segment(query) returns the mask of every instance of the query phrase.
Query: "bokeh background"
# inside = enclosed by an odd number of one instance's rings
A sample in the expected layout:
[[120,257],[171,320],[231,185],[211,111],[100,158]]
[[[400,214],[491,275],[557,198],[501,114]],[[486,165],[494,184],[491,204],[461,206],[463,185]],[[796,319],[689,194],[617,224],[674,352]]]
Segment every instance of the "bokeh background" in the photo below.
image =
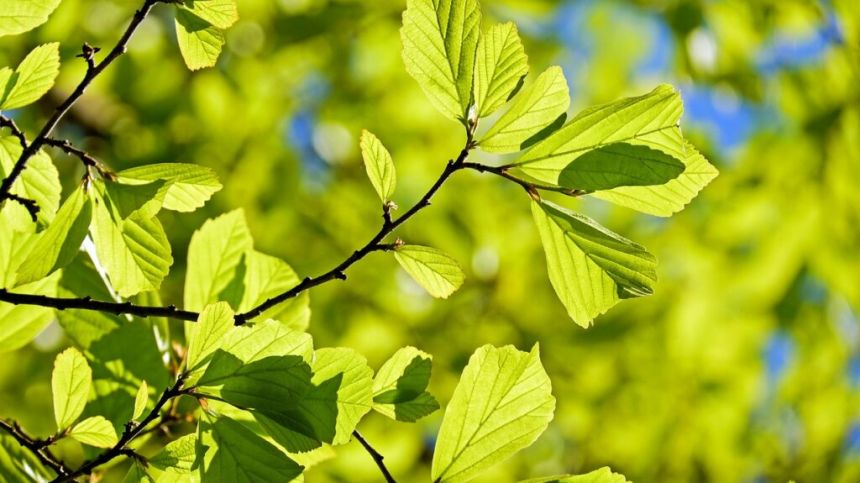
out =
[[[429,208],[397,233],[407,241],[436,246],[454,255],[467,271],[467,284],[447,301],[429,299],[385,254],[374,254],[349,272],[349,281],[313,289],[310,329],[318,346],[347,345],[364,353],[375,368],[401,345],[414,345],[435,355],[431,391],[445,404],[471,351],[486,343],[527,348],[538,341],[559,405],[554,422],[535,445],[478,480],[497,483],[553,473],[586,471],[606,464],[639,482],[860,482],[860,135],[860,7],[856,0],[716,0],[612,1],[483,0],[485,22],[512,20],[519,24],[534,76],[552,63],[562,65],[570,84],[574,112],[591,104],[646,92],[662,81],[677,85],[685,101],[684,131],[722,173],[685,211],[668,220],[650,217],[592,199],[560,200],[648,247],[660,260],[656,295],[620,304],[585,331],[569,320],[547,281],[543,255],[522,189],[472,172],[457,174]],[[114,169],[156,162],[192,162],[215,168],[226,186],[200,213],[162,215],[177,261],[161,293],[166,302],[180,302],[186,248],[192,232],[207,218],[237,207],[244,208],[259,250],[285,258],[301,275],[320,273],[342,259],[379,228],[379,204],[364,174],[357,146],[361,128],[375,132],[392,151],[400,178],[395,201],[406,208],[423,193],[462,144],[461,128],[435,111],[402,66],[398,31],[404,0],[238,0],[242,20],[228,32],[226,47],[216,69],[188,73],[177,51],[169,9],[160,5],[134,38],[128,52],[100,78],[62,124],[60,134],[78,141]],[[0,38],[0,65],[15,64],[34,44],[61,41],[64,65],[56,89],[36,107],[14,114],[30,133],[83,76],[84,63],[74,57],[83,42],[110,47],[139,1],[64,0],[48,23],[25,36]],[[4,356],[0,367],[0,413],[43,435],[51,431],[50,374],[53,357],[67,342],[56,323],[28,347]],[[360,427],[402,481],[426,481],[440,412],[412,426],[370,415]],[[379,473],[361,446],[353,442],[307,474],[307,481],[378,481]],[[63,179],[70,187],[79,176],[77,162],[54,152]]]

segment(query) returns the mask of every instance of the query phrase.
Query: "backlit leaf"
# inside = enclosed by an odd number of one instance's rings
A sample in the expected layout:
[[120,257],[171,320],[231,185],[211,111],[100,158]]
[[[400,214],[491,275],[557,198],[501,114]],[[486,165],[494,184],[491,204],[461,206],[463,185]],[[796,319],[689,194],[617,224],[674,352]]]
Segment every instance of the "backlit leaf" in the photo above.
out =
[[[55,42],[39,46],[32,50],[17,67],[14,73],[9,76],[5,84],[0,84],[0,110],[5,110],[19,108],[37,101],[51,89],[58,74],[60,65],[59,52],[59,43]],[[2,14],[0,14],[0,23],[2,23]],[[2,7],[3,0],[0,0],[0,7]]]
[[384,203],[390,200],[394,192],[396,184],[396,173],[393,161],[389,152],[377,137],[373,134],[366,130],[362,132],[361,141],[361,151],[363,160],[368,177],[381,200]]
[[454,259],[440,251],[433,248],[414,245],[406,245],[395,248],[394,256],[404,270],[433,297],[446,298],[458,289],[462,284],[465,277],[458,263]]
[[19,34],[30,30],[46,22],[48,17],[56,8],[59,4],[61,0],[0,0],[0,36]]
[[55,421],[59,430],[63,430],[72,425],[83,412],[89,395],[92,382],[92,372],[88,363],[84,356],[76,348],[69,348],[56,357],[52,374],[52,389]]
[[118,442],[118,437],[114,428],[110,421],[101,416],[93,416],[82,421],[75,425],[69,433],[70,437],[84,444],[102,448],[110,448]]
[[144,183],[159,180],[168,181],[167,192],[163,202],[163,208],[183,212],[190,212],[202,206],[211,196],[222,188],[217,176],[211,168],[192,164],[176,163],[161,163],[136,167],[121,171],[117,175],[120,181],[127,183]]
[[415,421],[439,408],[438,404],[433,396],[426,392],[431,372],[432,356],[413,347],[406,347],[399,350],[380,367],[373,381],[373,409],[393,419],[410,422]]
[[220,54],[225,41],[224,32],[182,7],[176,9],[175,23],[179,48],[186,65],[190,70],[194,70],[214,66]]
[[474,81],[474,100],[478,110],[479,117],[484,117],[490,115],[507,102],[528,72],[528,60],[519,37],[516,25],[512,22],[494,25],[482,34],[478,42],[476,58]]

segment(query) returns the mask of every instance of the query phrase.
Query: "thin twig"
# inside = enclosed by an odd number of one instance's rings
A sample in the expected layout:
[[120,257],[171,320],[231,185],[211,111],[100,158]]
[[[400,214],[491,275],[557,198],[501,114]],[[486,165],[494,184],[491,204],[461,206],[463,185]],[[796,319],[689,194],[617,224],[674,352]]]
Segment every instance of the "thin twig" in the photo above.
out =
[[162,0],[145,0],[141,8],[135,12],[129,25],[117,43],[102,61],[96,64],[93,59],[96,50],[85,44],[82,53],[87,61],[88,68],[83,78],[71,94],[56,109],[33,141],[25,147],[15,164],[0,185],[0,202],[9,199],[12,186],[26,167],[29,159],[39,151],[63,117],[75,103],[84,93],[93,80],[100,74],[117,58],[126,52],[127,45],[135,31],[145,18],[155,4]]
[[371,446],[363,436],[356,430],[352,433],[356,440],[358,440],[365,449],[371,456],[383,475],[387,483],[397,483],[396,481],[389,471],[384,463],[384,456]]
[[477,163],[468,162],[463,165],[464,168],[474,170],[483,173],[491,173],[514,182],[518,184],[531,193],[537,190],[542,191],[548,191],[557,192],[574,197],[581,196],[588,193],[586,191],[532,182],[515,176],[510,173],[507,166],[496,167]]
[[18,139],[19,143],[23,149],[26,149],[27,145],[26,137],[22,130],[17,126],[14,120],[10,118],[0,114],[0,127],[4,128],[8,128],[12,134]]
[[168,317],[180,320],[193,321],[197,320],[199,313],[191,311],[181,310],[172,305],[166,306],[146,306],[136,305],[129,302],[109,302],[94,300],[89,297],[75,298],[63,298],[11,292],[6,289],[0,289],[0,301],[6,302],[16,305],[33,305],[54,308],[59,310],[78,309],[112,313],[117,315],[128,314],[143,317]]
[[45,145],[55,147],[61,150],[67,154],[76,157],[81,161],[85,168],[94,168],[103,176],[109,178],[113,178],[113,174],[108,170],[94,157],[84,150],[75,146],[68,140],[49,137],[45,139]]
[[47,450],[47,446],[53,442],[50,438],[47,440],[37,440],[27,435],[20,427],[17,423],[10,423],[4,420],[0,420],[0,429],[4,430],[14,438],[20,445],[28,450],[37,457],[42,464],[52,469],[59,476],[68,474],[72,471],[58,460]]
[[132,422],[127,423],[124,431],[116,444],[93,459],[85,463],[77,469],[58,476],[53,483],[71,481],[78,477],[90,474],[98,467],[122,455],[136,457],[134,452],[126,446],[144,431],[149,424],[160,417],[162,408],[172,399],[183,394],[183,385],[185,381],[185,375],[180,375],[172,386],[165,389],[155,406],[141,422],[136,424]]

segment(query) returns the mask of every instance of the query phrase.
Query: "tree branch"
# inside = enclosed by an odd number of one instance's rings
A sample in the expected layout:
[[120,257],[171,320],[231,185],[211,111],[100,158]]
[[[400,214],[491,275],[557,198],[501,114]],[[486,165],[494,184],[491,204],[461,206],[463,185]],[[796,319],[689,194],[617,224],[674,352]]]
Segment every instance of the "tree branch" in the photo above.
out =
[[52,481],[55,483],[71,481],[80,476],[91,474],[93,470],[119,456],[125,455],[134,457],[135,453],[126,446],[139,435],[140,435],[149,424],[160,417],[161,409],[172,399],[183,394],[183,385],[185,381],[185,375],[181,374],[173,385],[167,388],[162,394],[155,406],[141,422],[136,424],[132,422],[127,423],[124,432],[116,444],[93,459],[85,463],[77,469],[60,475]]
[[396,481],[387,468],[384,463],[384,456],[381,454],[370,445],[356,429],[353,433],[353,435],[357,441],[358,440],[365,449],[371,456],[383,475],[387,483],[397,483]]
[[10,423],[4,420],[0,420],[0,429],[4,430],[14,438],[20,445],[28,450],[37,457],[42,464],[50,468],[60,476],[69,474],[71,470],[58,460],[47,450],[47,446],[53,442],[52,439],[41,441],[29,436],[14,422]]
[[200,313],[177,309],[174,305],[164,306],[146,306],[136,305],[129,302],[109,302],[93,300],[89,297],[75,298],[63,298],[11,292],[6,289],[0,289],[0,301],[18,305],[31,305],[54,308],[59,310],[76,309],[113,313],[117,315],[128,314],[143,317],[166,317],[195,322]]
[[483,173],[490,173],[499,176],[516,183],[523,187],[527,192],[532,193],[536,191],[547,191],[558,192],[569,196],[576,197],[581,196],[588,193],[586,191],[566,188],[562,187],[531,182],[513,175],[509,171],[509,166],[503,166],[498,167],[468,162],[463,164],[464,169],[471,169]]
[[17,138],[22,148],[26,150],[27,144],[25,135],[21,129],[17,126],[14,120],[4,115],[0,115],[0,127],[9,129],[13,136]]
[[100,162],[86,151],[75,146],[68,140],[49,137],[44,140],[45,145],[51,146],[59,149],[71,156],[77,157],[82,163],[86,169],[93,168],[97,170],[101,175],[107,178],[113,178],[113,174]]
[[29,145],[25,146],[19,158],[0,186],[0,202],[10,198],[11,190],[14,183],[26,167],[28,160],[39,151],[42,146],[46,144],[47,140],[62,118],[82,95],[95,78],[109,66],[112,62],[126,51],[127,45],[135,31],[151,10],[153,6],[161,0],[145,0],[141,8],[136,11],[129,25],[117,43],[102,61],[97,64],[93,61],[94,49],[85,44],[83,50],[88,67],[84,77],[71,94],[55,110],[34,140]]

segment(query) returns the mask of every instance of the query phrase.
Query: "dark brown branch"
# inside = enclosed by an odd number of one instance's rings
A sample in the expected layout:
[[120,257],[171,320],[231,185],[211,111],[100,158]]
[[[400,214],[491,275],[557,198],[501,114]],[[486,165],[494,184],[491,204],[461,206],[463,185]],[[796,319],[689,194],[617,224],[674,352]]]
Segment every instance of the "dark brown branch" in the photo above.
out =
[[358,440],[365,449],[371,456],[383,475],[387,483],[396,483],[396,481],[387,468],[384,463],[384,456],[381,454],[367,442],[357,430],[352,433],[356,440]]
[[93,459],[85,463],[77,469],[58,476],[52,482],[61,482],[72,481],[78,477],[91,474],[96,468],[120,456],[138,457],[127,445],[144,431],[148,425],[160,417],[162,408],[172,399],[183,394],[184,375],[180,375],[172,386],[165,389],[155,406],[140,423],[128,422],[123,433],[116,444]]
[[372,252],[390,250],[392,246],[381,244],[382,240],[402,224],[424,208],[430,205],[430,201],[433,196],[452,174],[465,167],[465,161],[472,147],[471,136],[467,141],[466,146],[460,153],[456,160],[449,161],[441,175],[420,200],[401,216],[392,220],[389,213],[384,216],[384,223],[378,232],[361,248],[352,253],[348,258],[332,269],[319,276],[306,278],[292,288],[274,297],[270,298],[247,312],[235,315],[236,324],[241,325],[261,314],[266,310],[294,297],[309,289],[335,279],[343,280],[347,279],[345,273],[348,268]]
[[79,309],[112,313],[117,315],[128,314],[143,317],[168,317],[180,320],[193,321],[197,320],[199,313],[191,311],[181,310],[172,305],[163,307],[159,306],[142,306],[133,304],[129,302],[109,302],[93,300],[89,297],[75,298],[61,298],[11,292],[6,289],[0,289],[0,301],[6,302],[16,305],[33,305],[54,308],[59,310],[74,309]]
[[55,110],[34,140],[29,145],[25,146],[17,161],[0,186],[0,202],[10,198],[11,190],[14,183],[26,167],[28,160],[39,151],[42,146],[46,144],[47,140],[62,118],[82,95],[95,78],[100,74],[117,58],[125,52],[129,41],[136,30],[156,3],[161,0],[145,0],[141,8],[136,11],[129,25],[117,43],[102,61],[96,64],[92,58],[96,50],[85,44],[82,50],[86,56],[88,67],[84,77],[70,95]]
[[37,220],[37,216],[40,209],[36,201],[31,199],[25,198],[13,193],[9,193],[6,198],[11,201],[14,201],[22,205],[28,212],[34,224]]
[[37,457],[40,462],[51,469],[59,476],[68,475],[72,471],[58,460],[47,450],[47,446],[53,443],[56,438],[50,438],[46,440],[38,440],[29,436],[14,422],[10,423],[4,420],[0,420],[0,429],[4,430],[14,438],[20,445],[28,450]]
[[4,128],[8,128],[12,134],[14,136],[18,139],[19,143],[23,149],[26,149],[27,143],[25,135],[21,129],[17,126],[14,120],[5,116],[0,115],[0,127]]
[[496,167],[477,163],[468,162],[463,164],[464,169],[471,169],[483,173],[490,173],[504,178],[518,184],[524,188],[527,192],[532,193],[536,191],[547,191],[558,192],[569,196],[576,197],[581,196],[588,193],[586,191],[566,188],[563,187],[536,183],[517,177],[511,174],[507,166]]

